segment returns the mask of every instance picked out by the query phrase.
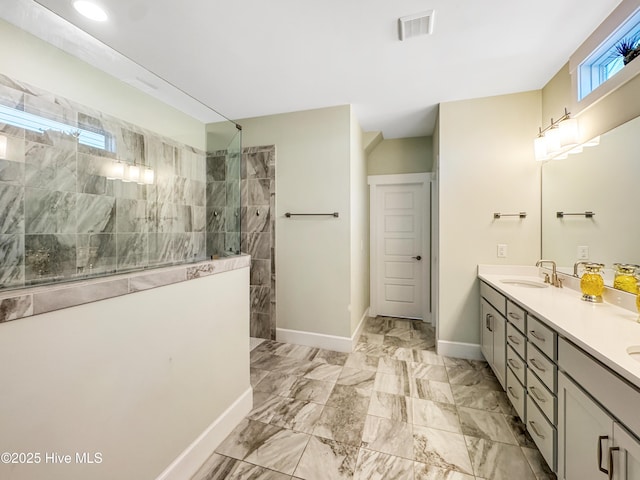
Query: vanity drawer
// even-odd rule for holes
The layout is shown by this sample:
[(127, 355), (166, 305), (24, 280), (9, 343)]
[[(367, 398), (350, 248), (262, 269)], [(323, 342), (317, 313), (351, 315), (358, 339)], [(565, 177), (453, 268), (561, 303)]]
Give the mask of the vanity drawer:
[(509, 300), (508, 299), (506, 303), (507, 317), (508, 321), (515, 325), (520, 332), (526, 332), (526, 312), (520, 307)]
[(506, 392), (508, 397), (522, 421), (525, 422), (526, 394), (526, 390), (511, 369), (512, 368), (507, 368), (506, 383)]
[(530, 396), (527, 396), (527, 430), (530, 434), (551, 470), (555, 471), (555, 456), (554, 456), (556, 441), (556, 430), (554, 426), (549, 423)]
[(516, 329), (511, 323), (507, 323), (507, 341), (510, 346), (516, 351), (521, 358), (526, 358), (526, 341), (525, 336)]
[(522, 384), (526, 384), (526, 365), (524, 361), (517, 355), (511, 346), (508, 346), (506, 356), (507, 354), (507, 364), (510, 368), (514, 374)]
[(556, 384), (557, 370), (557, 366), (542, 353), (533, 345), (530, 342), (527, 348), (527, 365), (530, 370), (535, 373), (551, 392), (557, 392)]
[(500, 293), (482, 281), (480, 286), (481, 292), (481, 296), (485, 298), (501, 315), (505, 316), (506, 304), (506, 298)]
[(556, 350), (557, 334), (541, 322), (534, 317), (528, 315), (527, 324), (527, 337), (530, 343), (535, 345), (546, 355), (552, 360), (556, 360)]
[(527, 374), (527, 386), (528, 396), (532, 398), (536, 404), (552, 424), (556, 426), (556, 396), (551, 392), (548, 389), (532, 371), (528, 369)]

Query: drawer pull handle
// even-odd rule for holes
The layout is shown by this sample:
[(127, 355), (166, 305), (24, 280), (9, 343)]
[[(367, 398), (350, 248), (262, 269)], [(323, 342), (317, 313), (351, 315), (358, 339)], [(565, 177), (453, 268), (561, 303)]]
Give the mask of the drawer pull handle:
[(530, 330), (531, 335), (536, 339), (541, 342), (545, 342), (546, 341), (544, 337), (539, 334), (534, 330)]
[(609, 480), (613, 480), (614, 476), (614, 469), (613, 452), (616, 451), (620, 451), (619, 447), (610, 447), (609, 450), (609, 467), (608, 478)]
[(530, 358), (529, 361), (535, 368), (541, 372), (546, 372), (546, 369), (538, 364), (538, 362), (536, 358)]
[(529, 423), (534, 433), (543, 440), (545, 439), (545, 436), (541, 434), (538, 430), (534, 421), (529, 421)]
[(486, 326), (487, 330), (491, 332), (493, 331), (491, 327), (491, 323), (492, 315), (490, 314), (486, 314)]
[(518, 362), (512, 358), (509, 358), (508, 361), (509, 365), (514, 369), (518, 370), (521, 369), (519, 362)]
[(521, 320), (521, 316), (513, 312), (509, 312), (508, 315), (509, 317), (514, 319), (517, 320)]
[(508, 390), (511, 395), (516, 399), (518, 400), (521, 398), (515, 394), (513, 388), (510, 386), (508, 386)]
[(530, 389), (532, 394), (539, 402), (543, 402), (545, 403), (548, 401), (539, 393), (535, 393), (540, 391), (534, 386), (531, 386)]
[(512, 343), (516, 345), (520, 345), (521, 344), (517, 337), (513, 336), (514, 335), (509, 335), (508, 338)]
[(610, 437), (606, 436), (599, 436), (598, 439), (598, 446), (597, 451), (598, 459), (597, 457), (599, 471), (603, 473), (607, 474), (610, 472), (606, 469), (602, 468), (602, 451), (603, 453), (602, 446), (602, 440), (606, 440)]

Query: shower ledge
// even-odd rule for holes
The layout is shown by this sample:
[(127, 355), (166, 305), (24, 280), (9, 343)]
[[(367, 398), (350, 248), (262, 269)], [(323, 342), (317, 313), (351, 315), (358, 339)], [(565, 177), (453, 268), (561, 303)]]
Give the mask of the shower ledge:
[(0, 293), (0, 323), (21, 319), (35, 315), (138, 292), (154, 288), (244, 268), (249, 268), (251, 263), (250, 255), (242, 254), (236, 256), (141, 271), (126, 273), (62, 284), (22, 288)]

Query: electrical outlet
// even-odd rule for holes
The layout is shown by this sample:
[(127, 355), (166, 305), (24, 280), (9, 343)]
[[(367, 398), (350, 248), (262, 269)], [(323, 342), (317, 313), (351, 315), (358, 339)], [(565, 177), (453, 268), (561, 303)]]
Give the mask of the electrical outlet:
[(506, 244), (498, 244), (497, 247), (497, 257), (500, 258), (507, 258), (507, 255), (508, 249)]
[(578, 260), (588, 260), (589, 258), (589, 247), (587, 246), (578, 246), (577, 249), (577, 256)]

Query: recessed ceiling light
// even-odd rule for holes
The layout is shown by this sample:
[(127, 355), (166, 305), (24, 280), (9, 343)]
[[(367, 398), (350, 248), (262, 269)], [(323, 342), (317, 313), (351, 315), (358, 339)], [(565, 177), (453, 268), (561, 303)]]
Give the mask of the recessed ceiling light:
[(74, 8), (81, 14), (86, 17), (92, 20), (102, 22), (106, 21), (108, 17), (105, 11), (99, 6), (89, 1), (82, 0), (78, 0), (73, 3)]

